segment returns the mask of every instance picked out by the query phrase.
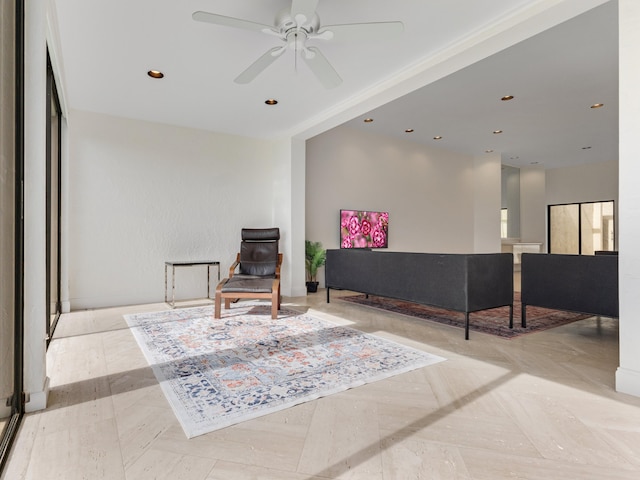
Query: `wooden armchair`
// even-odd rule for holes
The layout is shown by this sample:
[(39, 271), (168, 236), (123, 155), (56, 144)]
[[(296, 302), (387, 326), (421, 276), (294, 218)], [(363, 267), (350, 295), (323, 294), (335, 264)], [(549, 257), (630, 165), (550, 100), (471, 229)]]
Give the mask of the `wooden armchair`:
[(242, 229), (242, 239), (240, 252), (237, 254), (236, 261), (230, 266), (229, 277), (224, 279), (217, 285), (215, 295), (215, 319), (221, 318), (221, 308), (222, 298), (225, 302), (225, 309), (229, 309), (232, 301), (245, 298), (271, 299), (271, 317), (276, 320), (281, 301), (280, 286), (280, 272), (283, 255), (278, 252), (278, 243), (280, 236), (278, 228), (270, 228), (266, 229)]

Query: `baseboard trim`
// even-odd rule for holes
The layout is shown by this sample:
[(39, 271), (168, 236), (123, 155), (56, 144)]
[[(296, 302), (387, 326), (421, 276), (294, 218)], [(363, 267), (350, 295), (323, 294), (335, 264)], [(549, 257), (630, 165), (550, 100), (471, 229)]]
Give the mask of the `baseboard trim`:
[(616, 371), (615, 381), (616, 391), (638, 397), (640, 397), (640, 372), (619, 367)]
[(42, 391), (36, 392), (28, 392), (28, 400), (25, 404), (25, 412), (28, 413), (34, 412), (46, 409), (49, 391), (49, 386), (50, 378), (46, 377), (44, 386)]
[(70, 301), (64, 301), (62, 302), (61, 303), (61, 313), (70, 313), (71, 311), (71, 305)]

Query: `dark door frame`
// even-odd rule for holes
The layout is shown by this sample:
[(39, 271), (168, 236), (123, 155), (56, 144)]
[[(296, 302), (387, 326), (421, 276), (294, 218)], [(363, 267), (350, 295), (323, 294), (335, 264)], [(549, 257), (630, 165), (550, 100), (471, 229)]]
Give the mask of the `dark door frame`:
[[(50, 342), (61, 312), (60, 290), (61, 280), (61, 143), (62, 139), (61, 128), (62, 121), (60, 104), (49, 53), (47, 49), (47, 98), (46, 113), (47, 117), (46, 140), (46, 290), (47, 294), (46, 319), (47, 347)], [(58, 119), (57, 125), (56, 138), (57, 147), (56, 158), (52, 158), (52, 134), (51, 121), (54, 102)], [(54, 280), (57, 284), (55, 300), (51, 298), (51, 272), (54, 261), (56, 265), (56, 276)], [(57, 252), (52, 256), (52, 235), (56, 235)], [(55, 192), (57, 209), (53, 213), (53, 196)], [(55, 225), (57, 230), (52, 233), (53, 218), (54, 214), (56, 218)], [(54, 161), (56, 165), (55, 171), (58, 173), (55, 179), (52, 174)], [(55, 311), (50, 311), (53, 303)], [(54, 189), (53, 181), (56, 185)]]

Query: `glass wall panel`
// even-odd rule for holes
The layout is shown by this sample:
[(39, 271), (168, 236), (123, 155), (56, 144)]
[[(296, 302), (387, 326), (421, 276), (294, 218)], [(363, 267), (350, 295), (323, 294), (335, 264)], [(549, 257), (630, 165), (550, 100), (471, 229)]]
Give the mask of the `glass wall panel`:
[(580, 210), (576, 203), (571, 205), (554, 205), (549, 207), (549, 230), (550, 234), (549, 253), (568, 254), (578, 254), (580, 245), (579, 236), (579, 218)]
[(508, 209), (506, 208), (502, 208), (501, 211), (501, 238), (508, 238)]
[(592, 254), (599, 250), (610, 251), (614, 251), (614, 201), (581, 204), (583, 221), (582, 224), (582, 250), (584, 254)]

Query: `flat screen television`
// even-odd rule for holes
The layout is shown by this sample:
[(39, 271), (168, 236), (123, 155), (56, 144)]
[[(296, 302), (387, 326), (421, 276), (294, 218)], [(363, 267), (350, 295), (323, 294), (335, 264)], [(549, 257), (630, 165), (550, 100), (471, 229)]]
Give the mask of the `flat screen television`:
[(388, 230), (389, 216), (388, 212), (381, 212), (354, 210), (346, 210), (340, 210), (340, 242), (341, 248), (388, 248)]

